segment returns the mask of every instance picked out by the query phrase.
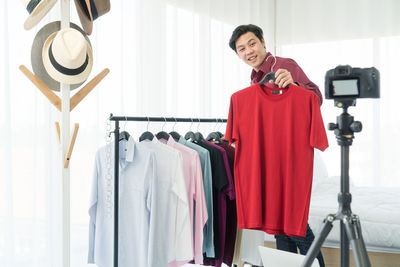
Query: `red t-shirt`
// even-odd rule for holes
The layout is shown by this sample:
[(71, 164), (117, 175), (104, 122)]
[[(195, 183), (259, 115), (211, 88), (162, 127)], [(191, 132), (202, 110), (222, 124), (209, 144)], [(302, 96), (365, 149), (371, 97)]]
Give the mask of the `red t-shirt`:
[(318, 96), (309, 90), (291, 84), (289, 89), (282, 89), (282, 94), (273, 94), (276, 89), (255, 84), (232, 94), (225, 138), (231, 142), (235, 142), (235, 159), (234, 168), (237, 205), (238, 227), (242, 229), (253, 229), (262, 230), (270, 234), (296, 236), (305, 236), (308, 217), (312, 183), (314, 147), (324, 151), (328, 146), (327, 137), (321, 114)]

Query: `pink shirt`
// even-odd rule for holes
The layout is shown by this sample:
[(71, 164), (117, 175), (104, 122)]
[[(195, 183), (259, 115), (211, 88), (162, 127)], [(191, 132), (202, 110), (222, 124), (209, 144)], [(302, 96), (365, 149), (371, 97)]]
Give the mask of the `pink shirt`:
[[(190, 218), (192, 233), (192, 245), (194, 236), (194, 259), (196, 264), (203, 264), (203, 255), (202, 251), (203, 239), (203, 229), (208, 218), (207, 208), (206, 203), (203, 182), (202, 172), (200, 160), (198, 153), (194, 150), (187, 147), (175, 141), (170, 137), (166, 144), (176, 149), (182, 153), (184, 173), (184, 176), (187, 190), (189, 203)], [(181, 266), (188, 262), (174, 261), (168, 264), (168, 267), (174, 267)], [(195, 211), (195, 223), (193, 219), (194, 209)], [(195, 210), (193, 199), (195, 202)]]

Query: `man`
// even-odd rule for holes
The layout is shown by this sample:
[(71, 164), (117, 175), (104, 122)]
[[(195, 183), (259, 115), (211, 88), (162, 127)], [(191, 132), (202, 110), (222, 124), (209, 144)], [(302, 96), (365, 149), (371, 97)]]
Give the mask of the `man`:
[[(323, 100), (319, 87), (309, 80), (303, 71), (294, 60), (289, 58), (275, 57), (270, 53), (266, 51), (266, 47), (262, 29), (255, 25), (239, 25), (233, 32), (230, 40), (229, 45), (236, 53), (241, 60), (253, 68), (251, 75), (251, 84), (259, 83), (268, 72), (275, 72), (275, 81), (269, 80), (268, 87), (284, 88), (293, 83), (299, 86), (313, 91), (319, 98), (321, 105)], [(307, 224), (307, 231), (305, 237), (295, 237), (283, 235), (276, 235), (276, 244), (278, 249), (297, 253), (297, 248), (299, 248), (301, 254), (305, 255), (310, 247), (315, 235)], [(321, 252), (317, 256), (320, 266), (325, 266)]]
[(287, 58), (275, 57), (270, 53), (266, 51), (265, 42), (263, 38), (263, 30), (257, 26), (249, 24), (251, 25), (242, 25), (237, 27), (232, 34), (229, 45), (245, 63), (254, 68), (251, 74), (251, 84), (257, 83), (261, 81), (265, 74), (266, 74), (274, 70), (276, 79), (274, 85), (275, 87), (284, 88), (291, 83), (295, 83), (299, 86), (310, 90), (317, 94), (322, 105), (322, 96), (317, 85), (310, 81), (302, 70), (294, 60)]

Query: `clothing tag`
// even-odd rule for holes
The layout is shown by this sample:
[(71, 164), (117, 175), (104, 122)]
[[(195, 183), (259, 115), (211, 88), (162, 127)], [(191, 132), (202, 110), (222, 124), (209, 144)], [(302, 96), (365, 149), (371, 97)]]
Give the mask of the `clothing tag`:
[(274, 94), (282, 94), (282, 90), (272, 90), (271, 93)]

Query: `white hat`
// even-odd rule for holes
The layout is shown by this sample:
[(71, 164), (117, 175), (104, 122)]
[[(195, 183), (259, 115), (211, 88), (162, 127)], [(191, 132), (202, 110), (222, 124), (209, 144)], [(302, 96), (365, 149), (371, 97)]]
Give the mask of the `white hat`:
[(44, 44), (42, 52), (43, 65), (50, 76), (55, 80), (61, 83), (72, 84), (76, 84), (85, 81), (88, 77), (91, 71), (93, 63), (93, 56), (90, 44), (86, 40), (82, 33), (75, 29), (71, 28), (66, 28), (50, 35)]
[(30, 15), (29, 16), (26, 20), (24, 24), (24, 29), (28, 30), (35, 26), (49, 11), (55, 4), (58, 0), (19, 0), (23, 3), (27, 10)]
[[(43, 26), (37, 33), (32, 44), (31, 53), (31, 63), (34, 74), (52, 90), (56, 91), (60, 91), (60, 83), (52, 78), (47, 72), (43, 64), (42, 52), (43, 48), (45, 42), (51, 34), (58, 32), (61, 28), (61, 21), (54, 21)], [(90, 45), (90, 40), (85, 32), (77, 25), (73, 23), (70, 23), (70, 27), (80, 31)], [(83, 82), (76, 84), (70, 84), (70, 90), (72, 90), (80, 87)]]

